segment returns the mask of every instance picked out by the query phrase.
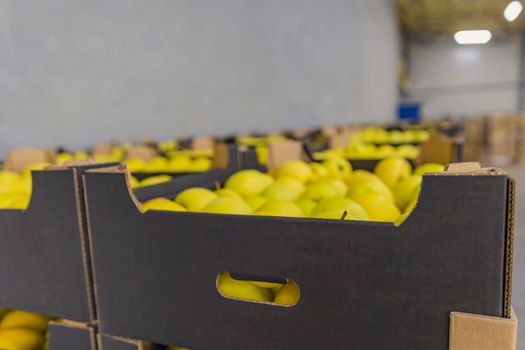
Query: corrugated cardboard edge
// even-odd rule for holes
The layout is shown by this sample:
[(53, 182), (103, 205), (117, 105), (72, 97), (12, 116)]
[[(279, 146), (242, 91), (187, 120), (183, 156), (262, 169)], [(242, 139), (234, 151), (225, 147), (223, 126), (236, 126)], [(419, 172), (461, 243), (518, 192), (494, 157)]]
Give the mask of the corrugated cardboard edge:
[[(121, 173), (125, 174), (126, 182), (132, 201), (136, 204), (140, 212), (142, 207), (140, 203), (133, 194), (129, 179), (130, 174), (125, 165), (123, 164), (88, 170), (86, 172), (113, 173)], [(93, 253), (93, 249), (91, 233), (91, 227), (89, 215), (90, 212), (89, 207), (89, 202), (87, 196), (87, 188), (84, 180), (82, 183), (84, 190), (84, 198), (83, 198), (86, 217), (88, 240), (87, 244), (89, 244), (90, 250)], [(97, 306), (99, 302), (97, 283), (92, 283), (90, 302), (94, 302), (93, 307), (95, 311), (95, 314), (100, 315)], [(93, 281), (96, 281), (96, 270), (95, 268), (94, 255), (85, 258), (89, 259), (91, 274)], [(86, 250), (83, 245), (83, 254)], [(90, 309), (91, 311), (91, 304)]]
[(504, 267), (504, 288), (503, 293), (504, 297), (502, 315), (507, 318), (511, 317), (512, 283), (513, 260), (514, 242), (515, 203), (515, 179), (510, 176), (503, 170), (496, 168), (481, 168), (480, 163), (474, 162), (467, 162), (463, 163), (455, 163), (447, 165), (444, 172), (440, 173), (433, 173), (427, 175), (475, 175), (504, 175), (508, 177), (507, 192), (507, 219), (505, 236), (506, 244)]
[(445, 165), (445, 171), (442, 172), (425, 174), (426, 175), (435, 175), (439, 176), (446, 175), (479, 175), (483, 176), (490, 175), (507, 175), (507, 173), (501, 169), (493, 167), (482, 168), (479, 162), (463, 162), (461, 163), (453, 163)]
[(450, 313), (450, 329), (449, 350), (516, 350), (518, 320), (513, 310), (510, 318), (501, 318), (454, 312)]
[(81, 244), (82, 259), (84, 267), (84, 277), (88, 299), (88, 309), (91, 321), (94, 322), (96, 318), (96, 308), (94, 300), (94, 283), (92, 277), (92, 271), (93, 267), (90, 255), (88, 252), (88, 246), (89, 242), (86, 242), (88, 236), (87, 227), (84, 227), (84, 222), (88, 223), (87, 216), (85, 221), (83, 216), (88, 214), (86, 209), (83, 213), (83, 208), (85, 208), (85, 202), (80, 189), (82, 184), (79, 183), (78, 169), (72, 167), (71, 169), (73, 173), (75, 190), (75, 199), (76, 203), (77, 219)]
[(508, 180), (507, 209), (506, 248), (505, 261), (505, 267), (504, 304), (503, 317), (511, 317), (513, 312), (511, 307), (512, 293), (512, 279), (513, 263), (514, 241), (515, 206), (515, 179), (509, 175)]
[[(98, 350), (104, 350), (102, 341), (102, 337), (112, 338), (113, 339), (121, 342), (130, 344), (136, 346), (137, 350), (153, 350), (154, 348), (153, 344), (145, 341), (137, 340), (132, 339), (123, 337), (115, 336), (104, 334), (98, 334), (97, 338), (98, 342)], [(112, 349), (108, 349), (106, 350), (110, 350)]]

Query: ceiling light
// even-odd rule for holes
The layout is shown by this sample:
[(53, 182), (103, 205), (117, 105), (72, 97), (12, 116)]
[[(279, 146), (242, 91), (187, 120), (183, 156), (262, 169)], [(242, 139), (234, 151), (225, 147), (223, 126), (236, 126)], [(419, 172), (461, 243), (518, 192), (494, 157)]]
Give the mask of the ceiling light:
[(454, 36), (457, 43), (462, 45), (473, 44), (485, 44), (489, 42), (492, 36), (491, 32), (487, 30), (466, 30), (464, 31), (458, 31)]
[(504, 15), (505, 19), (509, 22), (516, 20), (518, 16), (519, 16), (523, 9), (523, 4), (519, 1), (513, 1), (508, 4), (508, 5), (504, 11)]

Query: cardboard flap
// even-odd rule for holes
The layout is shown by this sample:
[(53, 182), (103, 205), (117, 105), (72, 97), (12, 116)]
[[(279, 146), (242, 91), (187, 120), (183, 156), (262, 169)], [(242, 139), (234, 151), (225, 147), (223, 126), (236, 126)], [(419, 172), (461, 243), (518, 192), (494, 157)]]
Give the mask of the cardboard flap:
[(340, 132), (332, 135), (328, 137), (328, 142), (329, 148), (334, 149), (342, 148), (348, 145), (350, 140), (351, 134), (347, 129), (344, 129)]
[(95, 333), (93, 328), (84, 324), (68, 322), (60, 323), (50, 322), (49, 327), (49, 350), (69, 350), (73, 349), (78, 350), (96, 350), (96, 346)]
[(453, 173), (467, 173), (481, 171), (481, 166), (479, 162), (465, 162), (461, 163), (453, 163), (446, 165), (445, 170), (446, 172)]
[(513, 311), (510, 319), (455, 312), (450, 313), (450, 337), (449, 350), (516, 350), (518, 319)]
[(96, 145), (92, 147), (91, 151), (93, 155), (110, 155), (113, 151), (116, 145), (112, 142), (104, 142), (106, 143), (101, 143)]
[(157, 151), (154, 149), (148, 146), (142, 145), (136, 145), (129, 147), (126, 151), (126, 158), (129, 159), (141, 159), (147, 161), (151, 160), (154, 157), (158, 155)]
[(216, 144), (218, 145), (214, 145), (213, 150), (214, 148), (214, 154), (211, 169), (227, 168), (232, 160), (230, 160), (230, 148), (225, 144)]
[(55, 160), (55, 153), (50, 149), (22, 148), (8, 152), (5, 163), (5, 169), (11, 171), (17, 172), (21, 172), (28, 167), (35, 164), (48, 163), (52, 164)]
[(98, 336), (99, 350), (153, 350), (154, 348), (152, 344), (144, 341), (135, 340), (127, 338), (121, 337), (112, 336), (103, 334), (99, 334)]
[(432, 163), (447, 164), (456, 161), (455, 156), (455, 149), (456, 145), (454, 141), (441, 133), (435, 132), (430, 136), (428, 140), (421, 144), (421, 151), (418, 157), (417, 162), (419, 164)]
[(294, 160), (303, 159), (304, 153), (303, 145), (301, 142), (289, 140), (284, 141), (272, 144), (269, 145), (268, 156), (268, 160), (267, 165), (269, 169), (273, 169), (284, 162), (290, 160)]
[(210, 136), (201, 136), (194, 138), (190, 147), (194, 150), (210, 150), (214, 148), (214, 138)]

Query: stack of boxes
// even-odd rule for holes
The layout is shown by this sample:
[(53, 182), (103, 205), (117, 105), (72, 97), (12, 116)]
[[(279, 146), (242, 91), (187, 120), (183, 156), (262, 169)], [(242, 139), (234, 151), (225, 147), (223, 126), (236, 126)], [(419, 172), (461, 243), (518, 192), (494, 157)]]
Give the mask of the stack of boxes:
[(465, 137), (463, 151), (463, 159), (466, 161), (480, 161), (483, 157), (485, 146), (486, 122), (484, 118), (472, 117), (465, 119), (464, 128)]
[(518, 136), (519, 116), (513, 115), (494, 115), (487, 118), (487, 151), (485, 160), (487, 164), (490, 164), (496, 166), (507, 166), (515, 163), (517, 157), (518, 145)]

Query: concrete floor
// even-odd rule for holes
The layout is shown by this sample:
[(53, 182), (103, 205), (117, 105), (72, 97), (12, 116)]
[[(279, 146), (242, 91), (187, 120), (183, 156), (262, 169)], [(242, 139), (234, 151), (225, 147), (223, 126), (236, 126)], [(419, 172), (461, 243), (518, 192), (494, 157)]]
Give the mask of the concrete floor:
[[(513, 305), (519, 320), (525, 320), (525, 167), (511, 167), (506, 170), (509, 174), (516, 178), (517, 186), (516, 216), (515, 239), (515, 253), (514, 264), (513, 287)], [(518, 344), (517, 350), (525, 350), (525, 325), (521, 322), (522, 326), (519, 327)]]

